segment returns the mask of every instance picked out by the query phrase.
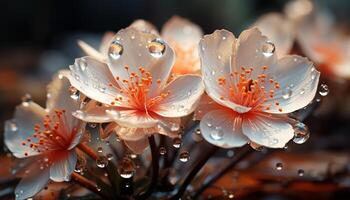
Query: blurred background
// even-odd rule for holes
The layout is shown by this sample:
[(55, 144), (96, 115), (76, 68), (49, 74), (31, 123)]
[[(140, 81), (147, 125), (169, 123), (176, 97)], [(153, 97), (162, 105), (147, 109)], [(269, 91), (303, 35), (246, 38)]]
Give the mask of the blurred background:
[[(160, 29), (167, 20), (175, 14), (189, 19), (200, 26), (207, 35), (217, 29), (225, 28), (233, 32), (237, 35), (245, 28), (252, 24), (262, 14), (273, 11), (281, 12), (288, 1), (279, 0), (158, 0), (71, 0), (0, 0), (0, 97), (0, 132), (3, 132), (4, 121), (11, 118), (16, 105), (21, 102), (21, 98), (27, 93), (31, 94), (33, 100), (44, 106), (46, 85), (57, 70), (66, 68), (74, 62), (74, 58), (84, 55), (77, 45), (77, 40), (81, 39), (98, 48), (103, 33), (107, 31), (116, 31), (127, 26), (135, 20), (140, 18), (150, 21)], [(307, 159), (311, 160), (317, 157), (317, 161), (308, 164), (314, 166), (322, 166), (326, 162), (327, 167), (329, 155), (337, 164), (341, 164), (341, 172), (346, 169), (347, 173), (343, 176), (348, 176), (350, 168), (348, 161), (350, 145), (350, 113), (344, 113), (344, 108), (332, 104), (325, 114), (314, 114), (306, 120), (306, 124), (310, 125), (311, 139), (302, 146), (291, 146), (289, 151), (294, 151), (318, 156), (300, 157), (299, 160)], [(342, 25), (345, 29), (350, 27), (350, 1), (344, 0), (331, 1), (321, 0), (314, 3), (329, 10), (334, 13), (338, 24)], [(349, 85), (347, 80), (342, 80), (342, 84), (323, 79), (329, 85), (331, 93), (324, 100), (340, 93), (340, 98), (345, 101), (349, 100)], [(316, 199), (342, 199), (345, 194), (349, 197), (350, 178), (342, 182), (346, 187), (339, 190), (330, 186), (324, 189), (327, 195)], [(265, 199), (285, 199), (273, 194)], [(0, 147), (3, 146), (2, 134), (0, 134)], [(293, 195), (287, 199), (296, 199)], [(324, 172), (331, 169), (325, 167)], [(311, 199), (316, 196), (306, 196)], [(328, 180), (326, 176), (322, 181)], [(331, 179), (330, 184), (335, 180)], [(324, 154), (328, 158), (323, 158)], [(338, 162), (338, 158), (343, 160)], [(344, 104), (350, 104), (349, 101)], [(319, 187), (320, 191), (324, 190)]]

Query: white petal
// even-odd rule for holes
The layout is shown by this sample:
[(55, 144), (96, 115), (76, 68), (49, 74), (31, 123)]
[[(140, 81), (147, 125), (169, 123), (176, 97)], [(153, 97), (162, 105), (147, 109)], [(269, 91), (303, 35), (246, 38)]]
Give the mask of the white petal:
[[(275, 93), (275, 98), (271, 101), (266, 102), (266, 104), (272, 104), (275, 102), (279, 102), (280, 106), (278, 107), (274, 106), (271, 106), (270, 110), (266, 111), (271, 113), (290, 113), (304, 107), (310, 103), (314, 97), (317, 91), (320, 73), (316, 70), (312, 63), (306, 58), (298, 56), (286, 56), (278, 61), (276, 68), (276, 76), (275, 80), (280, 84), (280, 89), (277, 89)], [(277, 109), (280, 107), (283, 111), (281, 112)]]
[(291, 51), (292, 46), (294, 42), (294, 35), (293, 26), (291, 22), (292, 21), (287, 20), (282, 14), (276, 13), (271, 13), (264, 15), (258, 19), (258, 21), (252, 26), (254, 26), (258, 27), (262, 34), (268, 36), (273, 43), (274, 43), (276, 47), (276, 51), (277, 55), (279, 58), (285, 55)]
[(252, 73), (252, 77), (256, 78), (260, 74), (262, 73), (262, 66), (266, 66), (270, 67), (264, 72), (267, 74), (271, 71), (273, 71), (273, 66), (277, 61), (277, 57), (276, 53), (265, 54), (272, 51), (266, 51), (264, 47), (270, 47), (266, 49), (274, 50), (273, 43), (271, 47), (270, 40), (265, 36), (263, 36), (261, 32), (256, 28), (252, 28), (244, 31), (239, 36), (235, 45), (234, 56), (232, 60), (232, 71), (240, 72), (241, 67), (245, 67), (248, 68), (252, 67), (254, 69)]
[[(73, 139), (71, 139), (71, 142), (69, 146), (68, 150), (71, 150), (77, 146), (80, 142), (84, 135), (84, 131), (85, 129), (78, 131), (73, 137)], [(85, 127), (86, 124), (81, 125)]]
[(78, 40), (78, 44), (79, 46), (84, 52), (87, 56), (90, 56), (101, 61), (103, 61), (105, 59), (106, 55), (102, 55), (101, 53), (91, 46), (85, 42), (81, 40)]
[(250, 140), (257, 144), (272, 148), (283, 148), (288, 141), (292, 139), (294, 135), (294, 131), (292, 125), (281, 119), (268, 116), (258, 115), (253, 118), (246, 118), (243, 120), (242, 127), (243, 134), (247, 136)]
[[(156, 88), (162, 88), (166, 83), (168, 79), (172, 67), (174, 63), (175, 57), (174, 53), (171, 47), (167, 44), (157, 35), (140, 31), (133, 28), (127, 28), (119, 31), (116, 35), (114, 39), (117, 42), (122, 46), (121, 56), (117, 59), (109, 58), (109, 65), (114, 77), (118, 76), (122, 80), (124, 79), (129, 80), (131, 71), (141, 76), (141, 72), (139, 71), (139, 67), (143, 67), (147, 71), (150, 73), (153, 78), (153, 83), (149, 95), (152, 96), (158, 92)], [(159, 54), (152, 54), (153, 50), (151, 52), (149, 47), (153, 47), (154, 47), (156, 43), (158, 47), (164, 47), (158, 49)], [(126, 66), (130, 67), (128, 71), (124, 68)], [(157, 82), (157, 79), (161, 81), (159, 85)], [(162, 54), (162, 48), (164, 52)], [(162, 42), (155, 41), (157, 40)]]
[[(172, 138), (179, 137), (180, 131), (181, 122), (181, 118), (173, 118), (158, 116), (153, 116), (158, 120), (158, 124), (156, 128), (155, 126), (153, 133), (158, 133)], [(151, 133), (153, 131), (151, 130), (147, 130), (147, 132)]]
[(130, 128), (148, 128), (153, 127), (157, 125), (158, 121), (143, 111), (135, 110), (119, 110), (115, 107), (110, 109), (106, 111), (115, 122), (122, 126)]
[[(119, 87), (115, 80), (115, 79), (109, 70), (107, 65), (91, 57), (84, 57), (82, 58), (76, 59), (75, 64), (70, 66), (71, 73), (70, 75), (66, 75), (70, 81), (71, 84), (80, 91), (90, 98), (99, 102), (111, 105), (111, 102), (114, 102), (116, 97), (121, 96), (117, 89)], [(111, 83), (113, 87), (109, 85)]]
[(105, 111), (110, 109), (109, 107), (97, 105), (98, 103), (94, 101), (90, 101), (85, 107), (72, 113), (75, 117), (83, 121), (88, 122), (99, 123), (112, 122), (113, 120), (107, 112)]
[(125, 145), (134, 153), (137, 154), (142, 154), (145, 149), (150, 145), (148, 145), (148, 141), (147, 137), (145, 137), (139, 140), (133, 141), (124, 140)]
[(49, 180), (49, 171), (48, 169), (42, 170), (38, 169), (38, 166), (34, 163), (31, 167), (30, 173), (25, 177), (21, 179), (15, 190), (16, 198), (16, 200), (24, 200), (28, 198), (32, 197), (41, 191), (47, 184)]
[(69, 152), (67, 152), (67, 155), (54, 162), (50, 168), (50, 179), (56, 182), (58, 182), (69, 181), (70, 177), (70, 176), (73, 172), (74, 171), (77, 160), (77, 155), (74, 149)]
[(223, 109), (226, 108), (217, 103), (213, 100), (206, 94), (203, 94), (199, 103), (197, 107), (194, 115), (194, 119), (197, 120), (201, 120), (204, 116), (206, 114), (211, 111), (219, 109)]
[(151, 109), (158, 114), (165, 117), (180, 117), (188, 115), (193, 112), (200, 99), (200, 98), (204, 91), (204, 86), (202, 80), (200, 76), (192, 75), (185, 75), (177, 78), (171, 82), (164, 88), (164, 92), (170, 92), (170, 94), (154, 108)]
[(200, 126), (201, 132), (205, 140), (210, 143), (217, 146), (224, 148), (240, 147), (247, 143), (247, 138), (242, 134), (241, 125), (241, 118), (235, 112), (228, 110), (215, 110), (208, 113), (201, 119)]
[(159, 35), (159, 34), (156, 27), (151, 23), (145, 20), (139, 19), (137, 20), (136, 20), (128, 27), (131, 27), (135, 29), (143, 32), (150, 33), (154, 34)]
[(30, 156), (37, 155), (38, 152), (29, 147), (28, 142), (24, 147), (21, 143), (26, 141), (28, 137), (32, 136), (35, 133), (34, 128), (35, 124), (42, 124), (44, 116), (47, 114), (44, 109), (37, 104), (33, 102), (27, 102), (16, 107), (14, 118), (10, 120), (5, 123), (5, 127), (4, 140), (7, 147), (15, 156), (20, 158), (25, 157), (25, 152)]
[(192, 22), (184, 18), (177, 16), (173, 16), (172, 18), (165, 23), (162, 29), (161, 33), (163, 38), (171, 44), (173, 42), (180, 45), (185, 50), (186, 50), (193, 47), (198, 45), (199, 41), (203, 35), (203, 33), (200, 27)]
[(236, 43), (236, 39), (232, 33), (226, 30), (216, 30), (215, 32), (209, 35), (205, 35), (203, 39), (200, 42), (200, 53), (201, 65), (202, 73), (206, 91), (209, 96), (218, 103), (224, 106), (230, 107), (238, 112), (246, 112), (251, 109), (225, 100), (221, 100), (221, 96), (228, 100), (228, 92), (226, 87), (220, 86), (217, 80), (222, 77), (226, 79), (227, 81), (231, 81), (230, 75), (231, 71), (231, 60), (233, 53), (233, 49)]
[(116, 134), (121, 138), (119, 139), (130, 141), (137, 141), (143, 138), (148, 134), (146, 131), (146, 129), (138, 128), (131, 128), (120, 126), (116, 126), (115, 130)]

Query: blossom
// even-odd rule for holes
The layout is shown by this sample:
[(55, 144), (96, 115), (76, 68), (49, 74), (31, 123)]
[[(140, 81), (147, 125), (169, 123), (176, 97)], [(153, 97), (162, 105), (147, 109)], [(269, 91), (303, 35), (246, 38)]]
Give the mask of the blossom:
[(238, 147), (248, 143), (275, 148), (282, 148), (294, 135), (292, 121), (285, 115), (308, 105), (315, 95), (320, 74), (308, 59), (293, 55), (287, 56), (277, 59), (274, 46), (267, 37), (263, 36), (256, 27), (242, 32), (237, 39), (231, 32), (224, 30), (218, 30), (211, 34), (205, 36), (200, 42), (200, 58), (205, 90), (209, 97), (205, 97), (199, 106), (196, 116), (201, 119), (200, 126), (203, 137), (212, 144), (225, 148)]
[(77, 155), (74, 149), (81, 139), (83, 128), (82, 123), (71, 115), (71, 111), (78, 108), (77, 102), (70, 98), (68, 91), (69, 85), (69, 80), (56, 77), (48, 87), (46, 110), (32, 101), (24, 101), (21, 105), (17, 106), (13, 119), (6, 122), (5, 127), (5, 144), (15, 157), (27, 159), (28, 164), (26, 170), (26, 174), (15, 189), (16, 199), (25, 199), (31, 197), (44, 188), (50, 179), (57, 182), (68, 181), (77, 161)]
[(122, 140), (136, 153), (141, 153), (147, 146), (147, 136), (156, 133), (167, 135), (173, 137), (177, 137), (180, 123), (180, 117), (186, 116), (193, 112), (204, 90), (204, 88), (201, 77), (197, 75), (186, 75), (180, 76), (170, 82), (168, 80), (175, 59), (174, 52), (170, 46), (161, 39), (158, 35), (143, 31), (139, 31), (134, 28), (131, 27), (121, 30), (116, 34), (109, 48), (108, 59), (107, 64), (91, 57), (85, 57), (76, 59), (74, 65), (70, 66), (71, 74), (67, 75), (72, 85), (88, 97), (103, 104), (100, 106), (89, 107), (83, 110), (79, 110), (74, 113), (76, 117), (85, 121), (98, 123), (107, 122), (116, 122), (115, 131)]
[[(175, 63), (172, 69), (172, 72), (177, 75), (188, 74), (197, 74), (200, 70), (200, 66), (198, 52), (198, 44), (200, 39), (203, 35), (201, 28), (197, 25), (186, 19), (178, 16), (174, 16), (165, 23), (162, 29), (160, 34), (154, 25), (147, 21), (139, 19), (133, 22), (129, 27), (136, 29), (143, 32), (150, 33), (163, 36), (162, 37), (173, 49), (175, 51), (176, 57)], [(78, 41), (79, 45), (86, 54), (95, 58), (101, 61), (106, 61), (108, 56), (108, 49), (114, 34), (113, 32), (107, 32), (103, 38), (101, 43), (100, 50), (95, 49), (86, 43), (82, 41)]]

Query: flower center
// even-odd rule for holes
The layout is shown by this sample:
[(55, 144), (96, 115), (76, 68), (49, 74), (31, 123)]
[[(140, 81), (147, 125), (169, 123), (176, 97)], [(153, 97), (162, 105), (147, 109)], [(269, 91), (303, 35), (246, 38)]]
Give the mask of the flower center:
[[(65, 110), (56, 110), (53, 116), (46, 115), (43, 120), (43, 124), (34, 124), (34, 134), (28, 137), (26, 140), (22, 141), (22, 146), (27, 146), (36, 152), (49, 154), (54, 151), (58, 151), (67, 150), (69, 147), (73, 138), (74, 138), (77, 132), (76, 128), (73, 129), (71, 133), (67, 132), (71, 129), (69, 129), (67, 120), (65, 116)], [(28, 156), (28, 152), (25, 152), (24, 156)]]
[[(278, 89), (280, 89), (280, 84), (272, 78), (266, 74), (267, 66), (262, 66), (262, 72), (255, 77), (252, 77), (253, 68), (247, 68), (241, 67), (241, 71), (231, 73), (230, 76), (231, 81), (227, 81), (225, 77), (220, 77), (217, 79), (218, 83), (224, 90), (229, 95), (219, 97), (222, 100), (227, 100), (246, 107), (253, 108), (249, 111), (263, 111), (270, 110), (272, 106), (276, 106), (279, 111), (282, 112), (282, 108), (279, 107), (279, 102), (274, 100), (275, 94)], [(267, 103), (272, 102), (274, 103)]]
[[(128, 66), (123, 67), (127, 72), (130, 78), (121, 80), (119, 76), (115, 77), (117, 82), (120, 87), (116, 87), (111, 83), (108, 85), (117, 89), (124, 97), (116, 97), (111, 103), (111, 105), (119, 105), (126, 101), (128, 105), (138, 110), (147, 112), (150, 108), (158, 103), (168, 96), (170, 93), (169, 91), (161, 93), (154, 97), (150, 97), (149, 93), (151, 89), (153, 83), (153, 79), (150, 72), (146, 71), (143, 67), (138, 67), (139, 73), (130, 71)], [(156, 80), (157, 88), (160, 89), (161, 80)], [(123, 98), (126, 97), (126, 99)]]

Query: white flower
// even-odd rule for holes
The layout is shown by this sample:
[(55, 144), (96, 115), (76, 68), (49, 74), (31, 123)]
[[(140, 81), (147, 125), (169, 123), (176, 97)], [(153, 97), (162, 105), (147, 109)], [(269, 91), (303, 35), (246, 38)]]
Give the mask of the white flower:
[(46, 110), (32, 101), (24, 102), (16, 108), (15, 114), (13, 119), (6, 122), (5, 129), (5, 144), (15, 157), (28, 159), (30, 164), (27, 167), (26, 174), (15, 189), (16, 199), (26, 199), (33, 196), (46, 186), (50, 179), (57, 182), (68, 181), (75, 167), (77, 159), (75, 148), (79, 142), (82, 135), (83, 127), (80, 121), (71, 115), (71, 111), (76, 110), (78, 106), (77, 102), (71, 99), (68, 92), (69, 82), (67, 79), (59, 79), (57, 76), (48, 87)]
[(197, 111), (197, 118), (201, 118), (200, 127), (205, 140), (215, 145), (226, 148), (238, 147), (250, 142), (267, 147), (278, 148), (284, 147), (287, 142), (294, 136), (293, 128), (285, 114), (290, 113), (304, 107), (309, 104), (315, 95), (320, 74), (306, 58), (295, 56), (287, 56), (277, 59), (274, 45), (258, 29), (254, 28), (242, 32), (237, 40), (231, 32), (224, 30), (217, 30), (212, 34), (204, 36), (200, 43), (200, 55), (203, 78), (206, 92), (213, 101), (206, 98), (200, 105)]
[(147, 145), (147, 136), (156, 133), (164, 134), (173, 137), (177, 136), (180, 124), (180, 117), (186, 116), (193, 112), (201, 95), (204, 91), (204, 88), (201, 77), (196, 75), (186, 75), (180, 76), (169, 83), (168, 80), (175, 58), (173, 50), (158, 35), (143, 31), (140, 31), (130, 27), (121, 30), (116, 34), (109, 49), (108, 65), (91, 57), (84, 57), (76, 60), (75, 64), (70, 66), (71, 74), (67, 75), (72, 85), (88, 97), (105, 105), (101, 106), (94, 106), (87, 109), (75, 112), (75, 116), (83, 120), (91, 122), (117, 122), (116, 132), (135, 153), (140, 153)]

